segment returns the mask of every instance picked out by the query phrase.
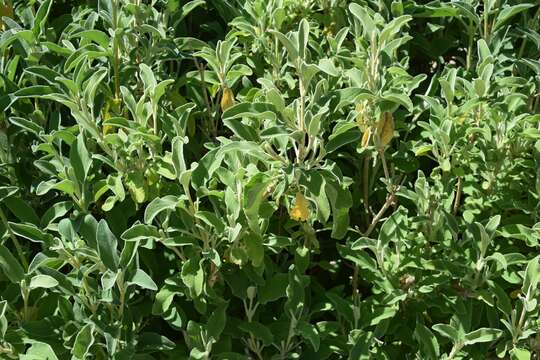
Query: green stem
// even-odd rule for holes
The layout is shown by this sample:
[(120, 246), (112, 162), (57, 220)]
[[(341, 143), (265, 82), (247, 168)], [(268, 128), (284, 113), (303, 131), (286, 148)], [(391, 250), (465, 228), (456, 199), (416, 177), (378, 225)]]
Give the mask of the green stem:
[(24, 321), (28, 321), (28, 302), (29, 294), (25, 284), (22, 289), (23, 305), (23, 319)]
[(120, 297), (120, 304), (119, 311), (118, 315), (119, 315), (120, 322), (123, 322), (123, 318), (125, 305), (125, 300), (126, 290), (124, 280), (124, 274), (121, 270), (120, 272), (117, 279), (117, 285), (119, 289)]
[(453, 208), (453, 214), (456, 215), (459, 209), (460, 201), (461, 203), (462, 184), (463, 180), (461, 176), (457, 178), (458, 179), (456, 191), (456, 195)]
[(484, 0), (484, 11), (483, 15), (484, 25), (484, 38), (487, 43), (489, 43), (489, 32), (488, 34), (489, 28), (489, 22), (488, 24), (489, 18), (489, 9), (487, 9), (487, 5), (488, 1), (486, 0)]
[(285, 356), (289, 351), (291, 344), (292, 339), (294, 336), (294, 329), (296, 326), (296, 318), (293, 316), (290, 323), (287, 339), (283, 348), (282, 349), (281, 358), (285, 360)]
[(448, 360), (449, 360), (453, 359), (456, 354), (460, 351), (463, 346), (461, 343), (456, 343), (452, 348), (452, 349), (447, 359)]
[(366, 155), (363, 166), (363, 175), (362, 180), (363, 190), (364, 204), (364, 208), (369, 218), (369, 170), (370, 156)]
[(469, 44), (467, 52), (466, 63), (466, 67), (467, 71), (469, 71), (472, 65), (472, 55), (474, 43), (474, 37), (475, 31), (473, 31), (473, 28), (475, 27), (469, 26)]
[(306, 136), (305, 129), (305, 90), (303, 82), (303, 77), (301, 72), (299, 69), (299, 80), (300, 102), (300, 106), (298, 120), (299, 118), (298, 129), (302, 132), (301, 141), (299, 145), (299, 150), (297, 160), (298, 165), (304, 158), (305, 154), (305, 134)]
[(119, 49), (118, 38), (116, 32), (118, 25), (118, 0), (112, 0), (112, 16), (113, 38), (113, 61), (115, 84), (115, 99), (120, 99), (120, 89), (119, 68), (119, 60), (120, 62), (119, 53)]
[(382, 164), (385, 177), (385, 178), (389, 184), (390, 181), (390, 177), (387, 164), (384, 153), (384, 149), (383, 149), (379, 151), (379, 152), (381, 159)]
[(369, 236), (374, 229), (377, 224), (381, 219), (388, 208), (394, 203), (395, 199), (395, 195), (398, 190), (397, 188), (392, 190), (392, 191), (387, 197), (385, 202), (377, 214), (376, 214), (364, 235), (365, 237), (369, 237)]

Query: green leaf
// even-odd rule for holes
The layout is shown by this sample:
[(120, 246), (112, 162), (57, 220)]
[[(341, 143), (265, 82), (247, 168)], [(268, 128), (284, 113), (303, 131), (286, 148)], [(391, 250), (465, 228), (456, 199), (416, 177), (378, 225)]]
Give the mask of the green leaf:
[(31, 241), (40, 243), (49, 244), (52, 240), (52, 236), (40, 230), (39, 228), (32, 224), (14, 223), (10, 222), (9, 225), (13, 232), (18, 236), (22, 237)]
[(397, 210), (393, 212), (391, 216), (385, 221), (381, 227), (378, 239), (379, 239), (379, 250), (382, 250), (382, 247), (387, 246), (391, 241), (398, 244), (406, 238), (407, 230), (407, 210), (401, 205)]
[(107, 291), (113, 288), (118, 278), (119, 272), (113, 272), (109, 270), (106, 271), (106, 272), (102, 274), (101, 279), (102, 292), (103, 291)]
[(525, 242), (528, 247), (534, 247), (538, 246), (538, 242), (539, 238), (536, 234), (534, 230), (522, 224), (507, 224), (498, 229), (498, 234), (504, 238), (517, 239)]
[(170, 350), (174, 348), (176, 344), (170, 340), (165, 336), (152, 332), (142, 332), (138, 337), (138, 342), (137, 346), (138, 348), (138, 352), (143, 353), (153, 352), (160, 351), (165, 351)]
[(448, 338), (452, 341), (460, 340), (461, 338), (460, 333), (456, 329), (451, 326), (447, 324), (435, 324), (437, 325), (433, 325), (432, 329), (436, 331), (443, 336)]
[(247, 254), (250, 260), (254, 267), (258, 267), (262, 265), (264, 260), (264, 252), (263, 241), (262, 237), (256, 234), (247, 234), (244, 240), (246, 247)]
[(118, 269), (118, 264), (119, 262), (117, 250), (117, 240), (113, 233), (110, 230), (108, 225), (106, 221), (102, 219), (98, 224), (96, 236), (100, 258), (103, 263), (106, 267), (114, 272)]
[[(197, 7), (205, 4), (207, 3), (203, 0), (192, 0), (182, 5), (181, 14), (178, 21), (181, 21), (190, 13)], [(170, 3), (172, 2), (169, 0), (169, 4)]]
[(162, 81), (155, 86), (154, 91), (152, 95), (152, 100), (156, 103), (158, 103), (161, 98), (165, 93), (166, 90), (168, 86), (174, 83), (174, 79), (170, 79)]
[(152, 314), (157, 315), (162, 314), (168, 311), (174, 299), (176, 292), (171, 289), (168, 286), (162, 287), (156, 295), (152, 308)]
[(192, 290), (195, 295), (197, 296), (201, 295), (203, 290), (204, 284), (204, 272), (197, 258), (191, 258), (183, 264), (182, 269), (181, 276), (184, 283), (188, 288)]
[(402, 27), (410, 21), (412, 20), (412, 17), (408, 15), (403, 15), (395, 18), (386, 25), (382, 31), (379, 39), (379, 43), (383, 44), (386, 42), (393, 40), (394, 36), (399, 33)]
[(361, 24), (363, 29), (365, 40), (371, 41), (374, 35), (378, 35), (378, 30), (375, 23), (373, 19), (366, 9), (368, 7), (363, 7), (356, 3), (352, 3), (348, 6), (350, 11), (354, 16)]
[(46, 98), (47, 95), (55, 94), (56, 93), (55, 89), (49, 86), (39, 85), (28, 86), (17, 91), (12, 95), (15, 99), (30, 98)]
[(262, 103), (242, 102), (231, 107), (226, 110), (223, 114), (223, 121), (229, 121), (233, 119), (245, 118), (264, 119), (276, 119), (276, 110), (273, 104), (269, 103)]
[(140, 224), (136, 224), (131, 227), (122, 233), (121, 238), (125, 241), (131, 242), (136, 241), (143, 241), (149, 239), (156, 239), (160, 238), (159, 232), (155, 226), (151, 225)]
[(205, 211), (198, 211), (195, 215), (195, 217), (211, 227), (215, 232), (219, 234), (222, 233), (225, 229), (225, 225), (222, 220), (217, 217), (213, 212)]
[(208, 320), (207, 329), (208, 335), (217, 341), (219, 338), (225, 327), (227, 318), (226, 315), (226, 311), (229, 303), (223, 303), (218, 306), (211, 315)]
[(305, 18), (300, 21), (298, 31), (298, 46), (297, 46), (299, 57), (304, 60), (306, 59), (306, 53), (309, 37), (310, 28), (309, 23)]
[(327, 178), (326, 189), (326, 193), (332, 207), (332, 212), (333, 220), (331, 237), (337, 239), (342, 239), (346, 234), (349, 227), (349, 210), (352, 206), (352, 198), (350, 192), (347, 190), (342, 188), (339, 184), (331, 182)]
[(342, 147), (350, 143), (359, 142), (360, 138), (361, 138), (362, 134), (357, 128), (354, 128), (349, 131), (339, 133), (334, 136), (334, 134), (331, 135), (325, 147), (326, 152), (329, 153), (333, 152)]
[(510, 352), (510, 359), (513, 360), (530, 360), (531, 358), (531, 354), (529, 350), (521, 348), (513, 348)]
[(30, 223), (34, 225), (38, 225), (40, 221), (38, 216), (31, 205), (26, 201), (20, 198), (16, 197), (9, 197), (2, 201), (9, 209), (20, 221)]
[(23, 360), (59, 360), (52, 348), (49, 344), (29, 339), (28, 343), (32, 345), (26, 350), (26, 354), (19, 354), (18, 359)]
[(147, 207), (144, 214), (144, 222), (148, 224), (152, 223), (153, 219), (160, 213), (165, 210), (174, 210), (178, 203), (178, 198), (172, 195), (168, 195), (161, 198), (156, 198), (150, 202)]
[(414, 332), (414, 337), (418, 340), (421, 345), (422, 350), (426, 358), (433, 359), (438, 359), (440, 355), (440, 351), (439, 344), (436, 337), (434, 335), (424, 324), (417, 322)]
[(259, 234), (261, 233), (260, 224), (260, 212), (261, 206), (265, 199), (265, 194), (271, 181), (266, 175), (259, 173), (252, 177), (246, 185), (245, 184), (243, 205), (244, 213), (248, 220), (249, 227), (254, 233)]
[(74, 204), (70, 201), (61, 201), (57, 202), (47, 209), (47, 210), (43, 215), (40, 222), (41, 227), (45, 228), (49, 225), (55, 220), (66, 215), (72, 208)]
[(493, 25), (493, 31), (497, 30), (497, 29), (503, 25), (508, 21), (514, 16), (535, 6), (535, 4), (525, 3), (523, 4), (519, 4), (504, 8), (503, 10), (499, 12), (495, 21)]
[(23, 268), (6, 246), (0, 244), (0, 266), (5, 274), (12, 283), (19, 283), (25, 276), (25, 272)]
[(235, 154), (242, 154), (243, 159), (248, 159), (251, 157), (263, 161), (267, 161), (271, 158), (264, 152), (259, 144), (253, 142), (243, 141), (235, 141), (226, 144), (205, 154), (203, 158), (200, 160), (192, 174), (192, 184), (195, 189), (198, 189), (204, 185), (212, 176), (222, 163), (226, 155)]
[(86, 30), (75, 33), (71, 38), (75, 38), (79, 37), (88, 41), (93, 41), (100, 46), (105, 49), (107, 49), (108, 48), (111, 41), (108, 35), (100, 30), (93, 29), (91, 30)]
[(70, 161), (75, 173), (75, 175), (80, 184), (83, 184), (86, 180), (91, 163), (92, 160), (86, 148), (85, 142), (82, 133), (77, 137), (76, 143), (73, 143), (70, 150)]
[(468, 333), (464, 337), (465, 342), (463, 343), (466, 345), (471, 345), (477, 343), (494, 341), (500, 337), (503, 333), (503, 331), (499, 329), (489, 328), (481, 328)]
[(40, 6), (34, 18), (34, 20), (32, 30), (35, 36), (38, 36), (42, 31), (45, 23), (49, 14), (53, 1), (51, 0), (45, 0)]
[(373, 342), (372, 337), (373, 339), (372, 333), (359, 330), (354, 330), (351, 332), (351, 336), (353, 339), (353, 343), (354, 345), (351, 350), (350, 354), (350, 358), (353, 359), (364, 360), (368, 360), (372, 359), (370, 352), (370, 347)]
[(119, 266), (123, 269), (128, 268), (128, 267), (136, 257), (138, 248), (139, 248), (139, 241), (129, 241), (124, 244), (120, 256)]
[(156, 87), (157, 83), (153, 72), (151, 68), (147, 65), (143, 63), (142, 62), (139, 66), (140, 70), (140, 75), (145, 87), (145, 91), (150, 89), (154, 89)]
[(290, 62), (295, 63), (296, 62), (299, 56), (299, 50), (287, 36), (277, 30), (269, 29), (268, 31), (276, 37), (279, 41), (286, 49), (289, 56)]
[(413, 112), (413, 104), (409, 97), (405, 94), (389, 93), (390, 94), (385, 94), (382, 99), (401, 105), (406, 108), (409, 112)]
[(47, 275), (35, 275), (35, 276), (31, 278), (30, 283), (28, 287), (31, 289), (41, 288), (45, 288), (47, 289), (56, 287), (59, 284), (57, 280), (51, 276)]
[(98, 252), (99, 250), (97, 239), (97, 234), (98, 222), (92, 215), (88, 214), (83, 217), (80, 226), (79, 233), (90, 247)]
[(253, 320), (252, 322), (242, 322), (237, 325), (239, 329), (247, 333), (252, 334), (257, 339), (261, 340), (264, 346), (268, 346), (273, 343), (274, 337), (272, 333), (269, 328), (262, 324)]
[(96, 94), (97, 89), (107, 74), (108, 73), (107, 69), (102, 67), (96, 70), (88, 80), (85, 84), (84, 87), (83, 95), (86, 102), (90, 107), (90, 108), (94, 108), (94, 105)]
[(296, 329), (299, 335), (306, 340), (308, 340), (315, 351), (319, 351), (320, 342), (320, 338), (317, 330), (315, 326), (305, 321), (299, 321)]
[(245, 124), (241, 121), (237, 119), (227, 119), (223, 121), (226, 126), (233, 131), (235, 135), (244, 140), (251, 141), (258, 141), (259, 137), (255, 129), (251, 126)]
[(71, 354), (78, 359), (84, 359), (86, 358), (91, 346), (93, 345), (95, 339), (93, 334), (94, 330), (94, 326), (92, 323), (88, 323), (81, 328), (76, 337), (74, 343)]
[(137, 269), (133, 275), (129, 282), (129, 284), (133, 284), (139, 286), (140, 288), (147, 289), (155, 291), (157, 291), (157, 286), (150, 276), (147, 273), (140, 269)]
[(40, 136), (44, 131), (44, 129), (38, 124), (32, 121), (18, 117), (10, 117), (9, 119), (11, 123), (37, 136)]
[(275, 274), (268, 279), (265, 284), (260, 290), (258, 299), (261, 304), (265, 304), (286, 296), (286, 289), (288, 285), (288, 274), (278, 273), (280, 274)]
[(6, 199), (17, 193), (18, 189), (17, 187), (11, 186), (1, 186), (0, 189), (0, 203), (3, 203), (5, 199)]
[(346, 321), (352, 323), (354, 316), (351, 302), (345, 299), (345, 297), (340, 294), (333, 292), (328, 292), (324, 295), (329, 299), (333, 306), (335, 312), (340, 316)]
[(523, 281), (522, 290), (523, 294), (528, 294), (530, 291), (530, 298), (534, 297), (537, 290), (538, 284), (540, 280), (540, 266), (539, 262), (540, 258), (540, 255), (539, 255), (529, 261), (525, 270), (525, 276)]

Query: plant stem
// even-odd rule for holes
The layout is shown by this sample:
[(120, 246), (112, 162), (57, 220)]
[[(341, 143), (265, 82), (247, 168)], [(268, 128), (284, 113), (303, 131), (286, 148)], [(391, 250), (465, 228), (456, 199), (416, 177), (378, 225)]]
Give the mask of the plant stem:
[(474, 38), (475, 30), (474, 32), (472, 31), (473, 27), (471, 25), (469, 28), (469, 45), (467, 50), (466, 63), (466, 70), (469, 71), (472, 65), (472, 54), (474, 43)]
[(527, 296), (523, 302), (523, 306), (517, 326), (517, 330), (516, 334), (519, 336), (513, 338), (513, 343), (515, 344), (517, 343), (522, 332), (522, 328), (524, 324), (525, 320), (526, 310), (528, 299), (528, 294)]
[(363, 190), (364, 204), (364, 208), (369, 217), (369, 168), (370, 156), (371, 155), (367, 154), (364, 160), (363, 169), (363, 176), (362, 180)]
[(456, 215), (459, 209), (459, 206), (461, 201), (462, 185), (462, 177), (458, 177), (458, 179), (456, 191), (456, 195), (453, 208), (453, 214)]
[(291, 345), (291, 341), (294, 335), (294, 329), (296, 326), (296, 319), (293, 314), (291, 318), (287, 339), (282, 349), (281, 356), (282, 359), (285, 359), (285, 355), (289, 350)]
[(28, 290), (26, 287), (26, 285), (23, 285), (22, 289), (23, 305), (23, 319), (24, 321), (28, 321), (28, 299), (29, 295)]
[(385, 177), (388, 183), (390, 181), (390, 177), (388, 169), (387, 164), (384, 153), (384, 149), (383, 149), (379, 151), (379, 152), (383, 166), (383, 169)]
[(113, 38), (113, 61), (115, 84), (115, 99), (120, 99), (120, 90), (119, 67), (119, 49), (118, 38), (116, 32), (118, 25), (118, 0), (112, 0), (112, 16)]
[(120, 302), (119, 315), (120, 321), (123, 321), (124, 310), (125, 304), (125, 300), (126, 290), (123, 283), (119, 285), (120, 298)]
[(460, 343), (456, 343), (452, 348), (452, 349), (447, 359), (448, 360), (449, 360), (453, 359), (456, 354), (461, 350), (462, 346)]
[(385, 202), (379, 211), (375, 216), (372, 221), (365, 233), (364, 236), (368, 237), (374, 229), (377, 224), (383, 216), (387, 209), (394, 203), (395, 199), (395, 194), (398, 189), (394, 189), (391, 193), (389, 193), (387, 197)]
[(352, 280), (352, 292), (353, 300), (358, 294), (357, 295), (358, 290), (358, 283), (359, 269), (358, 265), (354, 264), (354, 268)]
[(488, 44), (489, 42), (489, 36), (488, 31), (489, 31), (488, 27), (489, 13), (489, 9), (487, 9), (487, 5), (488, 1), (486, 0), (484, 0), (484, 10), (483, 14), (484, 26), (484, 39)]
[(298, 129), (302, 132), (301, 141), (299, 145), (299, 150), (297, 158), (297, 164), (301, 163), (305, 155), (305, 135), (306, 137), (305, 128), (305, 89), (303, 83), (303, 78), (301, 73), (299, 70), (299, 81), (300, 103), (300, 107), (298, 117)]

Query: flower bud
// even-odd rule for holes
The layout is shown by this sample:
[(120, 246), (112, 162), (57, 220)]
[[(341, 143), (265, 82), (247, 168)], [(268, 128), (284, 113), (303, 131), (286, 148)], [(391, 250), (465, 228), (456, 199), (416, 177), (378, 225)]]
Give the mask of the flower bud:
[(256, 294), (256, 287), (252, 286), (249, 286), (247, 289), (247, 297), (251, 300), (255, 298)]
[(364, 148), (368, 146), (370, 138), (371, 138), (371, 127), (367, 127), (364, 132), (362, 137), (361, 144), (362, 148)]
[(295, 199), (295, 204), (293, 208), (291, 208), (289, 214), (291, 219), (302, 222), (306, 221), (309, 217), (309, 206), (308, 208), (309, 203), (308, 201), (301, 192), (297, 192)]
[(380, 146), (383, 147), (389, 144), (393, 137), (395, 127), (393, 118), (392, 113), (388, 112), (382, 113), (382, 115), (377, 125), (377, 133), (379, 136), (380, 142)]
[(223, 112), (229, 108), (234, 105), (235, 100), (234, 99), (234, 94), (232, 90), (230, 88), (226, 87), (227, 88), (224, 88), (221, 100), (221, 109)]

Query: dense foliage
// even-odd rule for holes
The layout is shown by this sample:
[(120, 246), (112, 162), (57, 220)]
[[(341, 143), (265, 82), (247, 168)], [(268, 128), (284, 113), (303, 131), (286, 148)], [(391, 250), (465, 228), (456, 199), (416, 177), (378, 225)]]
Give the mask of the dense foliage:
[(476, 359), (538, 359), (540, 354), (540, 263), (540, 4), (535, 0), (444, 0), (427, 3), (419, 0), (98, 0), (1, 0), (0, 47), (0, 359)]

